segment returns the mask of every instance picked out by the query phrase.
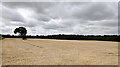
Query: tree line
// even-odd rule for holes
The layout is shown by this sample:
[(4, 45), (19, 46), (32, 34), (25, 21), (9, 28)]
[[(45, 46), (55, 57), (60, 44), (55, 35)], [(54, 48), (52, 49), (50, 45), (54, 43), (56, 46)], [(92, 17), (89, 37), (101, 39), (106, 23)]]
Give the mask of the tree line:
[(95, 40), (108, 41), (116, 41), (120, 42), (120, 41), (119, 38), (120, 40), (120, 35), (46, 35), (48, 36), (40, 35), (33, 36), (31, 35), (22, 36), (8, 35), (2, 35), (2, 37), (7, 38), (37, 38), (50, 39), (58, 39), (71, 40)]

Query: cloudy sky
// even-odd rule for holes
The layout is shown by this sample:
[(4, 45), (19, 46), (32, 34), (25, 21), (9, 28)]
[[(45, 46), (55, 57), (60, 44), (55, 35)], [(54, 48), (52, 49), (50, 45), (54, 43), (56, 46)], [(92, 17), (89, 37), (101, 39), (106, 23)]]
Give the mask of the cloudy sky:
[(28, 32), (28, 34), (39, 35), (64, 34), (78, 34), (85, 35), (90, 34), (94, 35), (106, 34), (118, 34), (118, 3), (116, 2), (3, 2), (2, 5), (2, 20), (0, 23), (0, 33), (5, 34), (14, 34), (13, 32), (16, 27), (22, 26), (27, 28)]

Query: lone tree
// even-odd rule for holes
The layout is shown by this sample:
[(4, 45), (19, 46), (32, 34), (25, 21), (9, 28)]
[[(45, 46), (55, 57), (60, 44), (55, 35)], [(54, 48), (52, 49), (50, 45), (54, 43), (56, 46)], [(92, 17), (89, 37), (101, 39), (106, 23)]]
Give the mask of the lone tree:
[(27, 39), (25, 37), (27, 33), (27, 31), (25, 27), (18, 27), (20, 28), (16, 28), (14, 31), (15, 35), (16, 33), (20, 33), (18, 34), (24, 38), (22, 39)]

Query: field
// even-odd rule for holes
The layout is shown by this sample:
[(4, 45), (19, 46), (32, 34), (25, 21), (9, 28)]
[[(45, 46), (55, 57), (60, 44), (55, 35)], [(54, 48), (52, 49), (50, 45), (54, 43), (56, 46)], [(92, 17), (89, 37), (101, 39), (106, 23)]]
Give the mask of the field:
[(7, 39), (2, 40), (2, 65), (118, 65), (118, 42), (106, 41), (96, 41), (78, 40), (64, 40), (46, 39), (29, 39), (25, 40), (14, 38), (5, 38)]

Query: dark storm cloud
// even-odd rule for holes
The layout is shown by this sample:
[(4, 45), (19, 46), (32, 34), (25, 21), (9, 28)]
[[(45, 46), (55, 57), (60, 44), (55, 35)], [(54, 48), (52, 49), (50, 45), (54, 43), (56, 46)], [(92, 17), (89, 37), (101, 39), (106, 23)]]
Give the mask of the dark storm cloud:
[[(32, 34), (32, 31), (36, 32), (37, 34), (42, 33), (48, 33), (46, 34), (52, 33), (50, 34), (59, 33), (67, 33), (84, 34), (108, 34), (108, 33), (114, 34), (118, 31), (116, 30), (115, 30), (118, 24), (117, 19), (118, 14), (117, 9), (118, 11), (117, 5), (118, 7), (117, 3), (113, 2), (100, 2), (102, 3), (96, 2), (5, 2), (7, 3), (3, 3), (3, 19), (6, 20), (2, 22), (5, 22), (4, 25), (6, 24), (12, 26), (22, 26), (29, 27), (29, 29), (32, 28), (31, 31)], [(21, 13), (22, 11), (19, 11), (19, 9), (23, 9), (23, 16)], [(27, 10), (29, 12), (24, 12)], [(26, 15), (28, 14), (29, 16)], [(102, 31), (99, 31), (100, 30)], [(112, 32), (113, 30), (113, 33)]]

